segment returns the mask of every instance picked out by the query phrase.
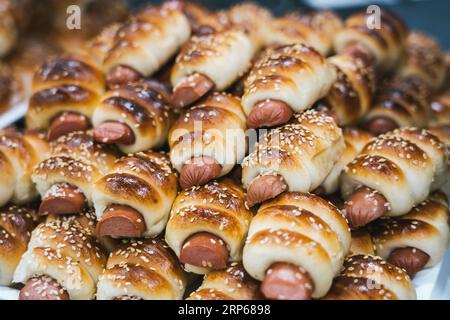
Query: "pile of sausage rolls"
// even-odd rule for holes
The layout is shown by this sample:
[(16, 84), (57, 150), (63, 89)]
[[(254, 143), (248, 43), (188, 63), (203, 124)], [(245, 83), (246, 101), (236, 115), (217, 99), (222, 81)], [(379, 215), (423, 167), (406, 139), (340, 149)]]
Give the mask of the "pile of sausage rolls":
[[(416, 273), (439, 264), (449, 244), (450, 140), (450, 59), (431, 36), (410, 29), (399, 17), (383, 8), (380, 29), (369, 29), (366, 12), (358, 12), (343, 20), (331, 10), (297, 11), (279, 17), (259, 5), (246, 2), (217, 12), (189, 1), (169, 1), (145, 7), (89, 36), (76, 34), (56, 56), (47, 56), (31, 76), (29, 106), (23, 127), (0, 130), (0, 285), (18, 287), (20, 300), (72, 300), (83, 299), (120, 300), (167, 299), (212, 300), (276, 299), (281, 300), (338, 299), (417, 299), (412, 280)], [(9, 50), (19, 33), (15, 15), (0, 11), (12, 20), (0, 19), (0, 55)], [(0, 103), (6, 98), (2, 90), (9, 85), (0, 66)]]

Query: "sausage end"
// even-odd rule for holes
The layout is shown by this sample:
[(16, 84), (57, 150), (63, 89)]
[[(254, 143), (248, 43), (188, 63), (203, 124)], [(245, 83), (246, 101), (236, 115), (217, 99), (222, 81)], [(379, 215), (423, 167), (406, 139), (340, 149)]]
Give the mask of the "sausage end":
[(299, 267), (289, 263), (274, 263), (266, 272), (266, 274), (261, 286), (261, 290), (265, 297), (269, 299), (280, 300), (310, 300), (311, 298), (314, 286), (310, 277), (306, 271)]
[(98, 236), (124, 237), (135, 238), (142, 237), (146, 227), (145, 222), (141, 214), (133, 208), (122, 205), (113, 205), (106, 208), (96, 227), (96, 232)]
[(184, 264), (188, 264), (199, 267), (209, 268), (215, 270), (226, 268), (229, 255), (227, 247), (224, 241), (219, 237), (207, 232), (200, 232), (189, 237), (184, 243), (180, 253), (180, 262)]

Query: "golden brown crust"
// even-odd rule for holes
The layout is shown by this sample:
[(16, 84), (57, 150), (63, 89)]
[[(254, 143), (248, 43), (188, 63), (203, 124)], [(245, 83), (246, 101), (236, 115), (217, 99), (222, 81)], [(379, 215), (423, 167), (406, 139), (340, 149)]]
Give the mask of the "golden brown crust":
[(350, 54), (342, 54), (329, 58), (329, 61), (336, 67), (337, 79), (323, 101), (324, 105), (328, 107), (333, 111), (337, 113), (337, 116), (341, 125), (355, 124), (363, 117), (370, 107), (375, 89), (375, 70), (373, 64), (369, 60), (359, 56)]
[[(188, 237), (199, 232), (208, 232), (219, 237), (222, 241), (226, 243), (229, 250), (229, 261), (236, 261), (240, 259), (242, 249), (248, 229), (249, 223), (251, 218), (251, 214), (245, 203), (245, 195), (243, 189), (233, 181), (228, 179), (217, 181), (213, 181), (203, 186), (193, 187), (184, 191), (178, 195), (172, 207), (171, 216), (168, 223), (166, 231), (166, 239), (170, 247), (179, 255), (182, 247)], [(196, 273), (205, 273), (203, 269), (202, 271), (197, 270)]]
[(181, 299), (183, 295), (186, 285), (186, 277), (173, 253), (161, 239), (147, 239), (141, 240), (123, 241), (110, 256), (106, 267), (100, 278), (97, 295), (98, 300), (112, 299), (124, 295), (129, 295), (151, 300), (168, 299)]
[(439, 45), (432, 37), (420, 32), (411, 32), (408, 37), (405, 46), (405, 58), (400, 70), (400, 77), (418, 77), (424, 80), (433, 90), (437, 90), (441, 87), (445, 77), (446, 67), (444, 53)]
[(354, 14), (347, 18), (344, 24), (344, 28), (335, 36), (335, 48), (338, 53), (343, 52), (350, 45), (357, 43), (363, 46), (371, 52), (374, 56), (378, 66), (381, 71), (385, 71), (393, 68), (400, 58), (403, 51), (403, 46), (406, 40), (409, 30), (403, 21), (393, 13), (383, 8), (379, 14), (380, 26), (373, 29), (373, 23), (369, 19), (373, 18), (365, 12), (359, 12)]
[(31, 232), (36, 224), (36, 216), (35, 211), (28, 207), (20, 207), (13, 205), (11, 205), (6, 207), (0, 208), (0, 285), (9, 286), (11, 283), (14, 270), (19, 262), (22, 255), (26, 250), (29, 241), (31, 236)]
[(345, 260), (343, 268), (340, 275), (334, 279), (333, 285), (329, 293), (324, 299), (331, 299), (360, 300), (364, 299), (371, 300), (389, 300), (393, 299), (412, 300), (416, 299), (416, 294), (410, 278), (403, 270), (388, 263), (379, 257), (368, 255), (353, 255)]
[(14, 274), (14, 281), (25, 283), (31, 278), (37, 275), (47, 275), (52, 278), (67, 291), (71, 299), (92, 299), (95, 292), (95, 286), (99, 276), (106, 263), (107, 256), (105, 252), (93, 234), (94, 224), (92, 213), (81, 215), (58, 217), (50, 216), (45, 223), (41, 223), (33, 232), (26, 252), (23, 256)]
[(13, 130), (5, 130), (0, 136), (0, 163), (4, 170), (4, 181), (0, 186), (2, 189), (2, 193), (0, 196), (0, 205), (4, 205), (10, 201), (17, 204), (29, 203), (35, 199), (37, 195), (36, 187), (31, 180), (31, 176), (34, 166), (49, 156), (49, 147), (45, 139), (43, 134), (35, 132), (27, 132), (23, 133)]
[(200, 287), (196, 291), (192, 292), (188, 298), (188, 300), (251, 300), (260, 299), (259, 286), (258, 282), (249, 276), (243, 267), (241, 263), (233, 262), (226, 269), (218, 271), (212, 271), (206, 275)]
[(173, 202), (177, 192), (177, 178), (167, 155), (163, 153), (149, 152), (144, 153), (142, 152), (122, 157), (112, 165), (107, 173), (95, 182), (93, 189), (93, 200), (97, 216), (100, 220), (108, 206), (113, 205), (125, 205), (130, 207), (140, 213), (146, 226), (144, 236), (155, 236), (162, 232), (164, 228)]
[(104, 91), (105, 82), (103, 74), (95, 62), (89, 56), (78, 54), (63, 54), (43, 64), (34, 74), (32, 88), (33, 94), (30, 99), (30, 107), (26, 118), (27, 124), (31, 129), (42, 128), (46, 128), (50, 125), (53, 118), (65, 111), (69, 111), (83, 115), (90, 119), (96, 106), (98, 105), (100, 98)]
[(364, 120), (366, 123), (379, 117), (386, 117), (394, 121), (398, 127), (413, 126), (423, 128), (427, 122), (429, 113), (428, 108), (429, 91), (422, 81), (416, 78), (408, 78), (410, 79), (395, 80), (381, 88), (376, 97), (373, 105), (367, 114)]
[(143, 151), (153, 148), (157, 148), (163, 145), (167, 137), (168, 130), (174, 119), (173, 111), (168, 105), (163, 94), (165, 94), (164, 90), (155, 90), (156, 83), (148, 83), (145, 81), (140, 81), (117, 88), (106, 93), (101, 104), (96, 109), (93, 116), (93, 123), (94, 127), (99, 126), (108, 121), (115, 121), (127, 125), (135, 137), (135, 141), (130, 141), (131, 143), (126, 144), (117, 143), (124, 153), (131, 153)]

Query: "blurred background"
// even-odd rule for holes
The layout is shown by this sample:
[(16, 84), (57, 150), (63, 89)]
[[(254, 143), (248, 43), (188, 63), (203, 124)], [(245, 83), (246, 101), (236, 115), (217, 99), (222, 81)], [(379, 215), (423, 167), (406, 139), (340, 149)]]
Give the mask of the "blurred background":
[[(294, 8), (310, 7), (327, 8), (334, 8), (344, 16), (354, 11), (364, 9), (369, 5), (374, 4), (385, 6), (390, 8), (403, 18), (414, 30), (420, 30), (433, 35), (445, 50), (450, 50), (450, 16), (450, 0), (395, 0), (373, 1), (361, 0), (252, 0), (270, 8), (277, 14), (281, 14)], [(231, 5), (243, 1), (233, 0), (200, 0), (199, 2), (211, 8), (225, 8)], [(126, 1), (133, 7), (137, 7), (145, 3), (161, 1), (135, 0)]]
[[(157, 4), (163, 0), (0, 0), (0, 121), (11, 121), (5, 116), (5, 112), (25, 99), (31, 91), (31, 81), (34, 70), (49, 57), (62, 52), (75, 52), (80, 50), (90, 39), (99, 34), (104, 27), (114, 22), (126, 20), (130, 13), (147, 4)], [(210, 9), (224, 9), (240, 2), (249, 1), (257, 2), (270, 9), (276, 15), (281, 15), (287, 12), (304, 8), (327, 8), (334, 9), (344, 18), (354, 11), (366, 10), (369, 5), (376, 4), (388, 8), (396, 13), (405, 20), (412, 30), (422, 31), (434, 37), (445, 51), (450, 51), (450, 0), (382, 0), (378, 1), (356, 0), (196, 0)], [(67, 29), (68, 9), (71, 5), (77, 5), (81, 12), (81, 29)], [(22, 112), (26, 109), (24, 105)]]

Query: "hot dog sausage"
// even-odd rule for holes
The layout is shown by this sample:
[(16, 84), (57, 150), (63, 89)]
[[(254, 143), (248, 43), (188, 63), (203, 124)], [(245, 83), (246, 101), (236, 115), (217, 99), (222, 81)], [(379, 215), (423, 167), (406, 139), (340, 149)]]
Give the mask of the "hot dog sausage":
[(310, 300), (313, 290), (313, 283), (306, 271), (299, 267), (289, 263), (274, 263), (266, 272), (266, 274), (261, 286), (261, 290), (265, 297), (269, 299), (286, 300)]
[(86, 131), (89, 127), (89, 122), (86, 116), (73, 112), (65, 112), (53, 119), (48, 130), (48, 140), (52, 141), (62, 136), (71, 132), (78, 131)]
[(215, 85), (213, 81), (206, 76), (202, 74), (195, 73), (185, 79), (180, 83), (173, 89), (172, 99), (172, 103), (174, 106), (182, 108), (191, 104), (198, 100), (210, 91)]
[(353, 192), (353, 193), (344, 204), (344, 212), (348, 220), (351, 229), (356, 229), (366, 225), (370, 222), (385, 214), (388, 202), (383, 195), (372, 189), (367, 187), (361, 187)]
[(142, 236), (146, 228), (145, 222), (142, 216), (139, 212), (128, 206), (120, 205), (111, 205), (105, 209), (104, 213), (97, 224), (96, 231), (98, 236), (125, 237), (133, 238)]
[(105, 121), (94, 129), (94, 140), (100, 143), (113, 144), (118, 143), (126, 145), (132, 145), (135, 141), (135, 136), (133, 131), (127, 124), (116, 121)]
[(184, 164), (180, 173), (180, 184), (183, 189), (189, 188), (195, 186), (202, 185), (213, 179), (218, 177), (221, 171), (221, 165), (214, 160), (208, 157), (195, 157), (190, 160), (185, 164)]
[(393, 120), (389, 118), (380, 116), (372, 119), (365, 123), (364, 128), (375, 136), (377, 136), (393, 130), (399, 127), (397, 123)]
[(86, 203), (86, 199), (82, 192), (76, 187), (68, 184), (63, 183), (61, 184), (57, 184), (51, 187), (47, 192), (43, 198), (39, 208), (39, 215), (56, 214), (73, 214), (82, 212), (84, 208)]
[(267, 99), (256, 104), (253, 108), (248, 116), (247, 123), (249, 128), (271, 127), (285, 123), (289, 121), (293, 114), (292, 110), (284, 101)]
[(416, 248), (406, 247), (408, 248), (399, 248), (392, 251), (387, 261), (403, 269), (412, 277), (419, 271), (423, 269), (428, 262), (430, 257), (428, 254)]
[(131, 67), (119, 65), (111, 69), (106, 76), (106, 80), (108, 88), (112, 89), (113, 88), (125, 85), (131, 82), (135, 82), (143, 77), (142, 75)]
[(48, 276), (38, 276), (29, 279), (25, 285), (21, 290), (19, 294), (19, 300), (70, 300), (69, 294), (67, 292), (57, 281), (52, 278)]
[(247, 190), (247, 205), (250, 207), (254, 206), (254, 205), (275, 197), (283, 192), (287, 190), (287, 185), (280, 176), (276, 175), (265, 175), (254, 179), (250, 185)]
[(229, 255), (229, 253), (226, 245), (222, 239), (208, 232), (200, 232), (189, 237), (184, 243), (180, 253), (180, 262), (184, 264), (188, 264), (199, 267), (210, 268), (216, 270), (226, 268)]

